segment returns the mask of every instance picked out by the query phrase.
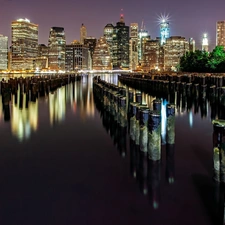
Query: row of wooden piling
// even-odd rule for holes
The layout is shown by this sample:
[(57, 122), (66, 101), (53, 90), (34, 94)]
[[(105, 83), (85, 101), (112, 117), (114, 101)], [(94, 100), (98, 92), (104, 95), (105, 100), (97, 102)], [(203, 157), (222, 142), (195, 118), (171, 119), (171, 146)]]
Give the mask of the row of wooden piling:
[(2, 101), (3, 105), (8, 105), (11, 99), (11, 94), (16, 94), (19, 89), (20, 93), (24, 93), (31, 96), (32, 99), (36, 99), (36, 97), (40, 96), (44, 96), (50, 92), (52, 92), (61, 87), (71, 82), (79, 81), (82, 77), (75, 74), (60, 74), (62, 75), (56, 74), (58, 75), (33, 76), (29, 77), (20, 77), (10, 78), (6, 81), (4, 78), (0, 83), (0, 92), (2, 96)]
[[(152, 109), (142, 102), (142, 94), (137, 92), (134, 99), (134, 92), (130, 90), (127, 90), (123, 87), (119, 87), (113, 84), (108, 83), (100, 79), (100, 77), (94, 77), (93, 88), (94, 94), (99, 101), (103, 106), (105, 110), (111, 114), (115, 119), (116, 122), (120, 124), (121, 127), (129, 127), (130, 136), (136, 145), (140, 146), (140, 150), (148, 155), (149, 159), (155, 161), (159, 161), (161, 158), (161, 106), (162, 103), (160, 99), (154, 100)], [(175, 142), (175, 106), (168, 104), (167, 107), (167, 143), (174, 146)]]

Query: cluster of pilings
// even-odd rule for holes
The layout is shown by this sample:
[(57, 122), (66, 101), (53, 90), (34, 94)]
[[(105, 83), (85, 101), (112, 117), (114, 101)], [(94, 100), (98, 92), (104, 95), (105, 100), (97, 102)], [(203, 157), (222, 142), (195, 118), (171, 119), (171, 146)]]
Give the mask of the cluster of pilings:
[(5, 116), (5, 120), (9, 120), (8, 116), (6, 115), (9, 115), (9, 104), (11, 100), (12, 95), (18, 96), (17, 95), (19, 91), (19, 95), (26, 94), (26, 99), (35, 102), (38, 97), (46, 96), (49, 92), (53, 92), (58, 88), (69, 83), (77, 81), (81, 79), (81, 76), (79, 76), (75, 74), (66, 74), (58, 75), (60, 74), (56, 75), (35, 76), (25, 77), (20, 77), (10, 78), (7, 80), (4, 79), (4, 77), (0, 83), (0, 93), (2, 97), (2, 103)]
[[(128, 144), (130, 151), (130, 170), (131, 174), (139, 183), (141, 192), (145, 195), (149, 196), (151, 203), (154, 209), (159, 208), (161, 171), (161, 148), (166, 148), (166, 176), (168, 183), (172, 184), (175, 180), (174, 175), (174, 161), (175, 139), (175, 109), (174, 105), (167, 105), (167, 141), (166, 145), (162, 145), (161, 136), (161, 106), (162, 102), (158, 99), (154, 100), (152, 109), (142, 102), (142, 94), (139, 92), (135, 92), (126, 88), (117, 86), (100, 79), (100, 77), (95, 77), (93, 83), (94, 98), (97, 109), (100, 111), (104, 126), (116, 145), (122, 157), (126, 157)], [(127, 139), (129, 133), (129, 143)]]
[[(122, 127), (126, 127), (128, 124), (130, 136), (135, 145), (139, 146), (141, 151), (148, 154), (149, 159), (156, 161), (161, 160), (161, 100), (157, 99), (153, 100), (153, 106), (152, 110), (147, 104), (142, 104), (142, 97), (141, 93), (136, 92), (136, 96), (134, 96), (134, 92), (124, 88), (125, 87), (119, 87), (113, 84), (108, 83), (100, 79), (100, 77), (95, 77), (94, 79), (93, 86), (94, 94), (103, 106), (105, 110), (111, 114), (120, 125)], [(174, 146), (175, 140), (175, 106), (168, 103), (166, 113), (167, 111), (167, 143)]]
[(151, 90), (151, 91), (154, 96), (167, 94), (170, 92), (178, 92), (185, 96), (195, 95), (197, 99), (198, 97), (202, 98), (206, 98), (207, 96), (212, 97), (219, 98), (225, 105), (225, 76), (219, 75), (210, 75), (210, 76), (202, 74), (184, 75), (143, 75), (135, 74), (137, 75), (127, 74), (122, 74), (118, 77), (121, 82), (126, 84), (137, 89)]

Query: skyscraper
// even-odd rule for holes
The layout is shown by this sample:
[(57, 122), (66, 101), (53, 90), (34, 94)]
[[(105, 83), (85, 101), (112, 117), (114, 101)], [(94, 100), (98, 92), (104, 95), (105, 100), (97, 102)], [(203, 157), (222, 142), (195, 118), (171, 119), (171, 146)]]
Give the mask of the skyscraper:
[(170, 37), (170, 32), (169, 23), (164, 19), (163, 18), (160, 24), (160, 33), (161, 45), (165, 44), (166, 40), (166, 39)]
[(129, 67), (129, 26), (126, 26), (124, 20), (123, 14), (121, 14), (120, 21), (118, 22), (114, 28), (113, 37), (112, 54), (113, 68), (118, 69), (128, 69)]
[(130, 58), (130, 67), (128, 67), (132, 70), (136, 70), (138, 65), (138, 23), (131, 23), (130, 28), (130, 56), (129, 54)]
[(26, 69), (30, 70), (33, 69), (33, 60), (37, 57), (38, 49), (38, 25), (36, 24), (31, 23), (30, 20), (26, 19), (18, 19), (17, 21), (13, 21), (11, 25), (12, 31), (12, 64), (11, 66), (13, 70), (19, 70)]
[(223, 46), (224, 48), (225, 44), (225, 21), (218, 21), (217, 24), (216, 43), (217, 46)]
[(87, 36), (87, 30), (83, 23), (82, 24), (80, 30), (80, 43), (83, 44), (84, 44), (84, 40)]
[(104, 36), (106, 40), (106, 42), (107, 42), (109, 46), (109, 50), (112, 57), (112, 53), (113, 37), (114, 28), (113, 24), (107, 24), (104, 28)]
[(7, 70), (8, 66), (8, 37), (1, 35), (0, 36), (0, 70)]
[(112, 68), (112, 62), (108, 44), (105, 37), (101, 37), (98, 41), (93, 55), (93, 69), (98, 70), (111, 70)]
[(79, 42), (75, 40), (70, 45), (66, 45), (66, 70), (69, 71), (81, 70), (85, 70), (89, 69), (89, 50), (88, 46), (84, 45)]
[(60, 27), (52, 27), (50, 30), (49, 38), (48, 43), (49, 50), (48, 61), (49, 69), (54, 70), (65, 70), (65, 49), (66, 45), (64, 28)]
[(189, 51), (191, 52), (195, 52), (195, 40), (193, 38), (189, 38)]
[(202, 43), (202, 51), (204, 51), (208, 52), (209, 50), (208, 37), (206, 33), (203, 34)]

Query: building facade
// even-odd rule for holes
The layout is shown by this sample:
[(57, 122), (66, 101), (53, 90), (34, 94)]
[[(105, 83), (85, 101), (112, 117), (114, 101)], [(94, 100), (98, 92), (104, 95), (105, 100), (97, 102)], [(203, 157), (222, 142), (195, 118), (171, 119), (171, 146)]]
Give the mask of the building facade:
[(160, 24), (160, 33), (161, 45), (162, 45), (166, 43), (166, 39), (170, 37), (170, 32), (169, 23), (165, 20), (163, 19)]
[(216, 43), (217, 46), (223, 46), (224, 48), (225, 44), (225, 21), (218, 21), (217, 24)]
[(26, 19), (19, 19), (17, 20), (12, 22), (11, 26), (12, 32), (12, 60), (11, 69), (14, 70), (30, 70), (34, 69), (33, 66), (33, 60), (37, 57), (38, 49), (38, 25), (30, 22), (30, 20)]
[(113, 36), (112, 55), (113, 68), (116, 69), (129, 69), (129, 26), (126, 26), (124, 20), (123, 14), (121, 14), (120, 20), (116, 25), (114, 28)]
[(0, 36), (0, 70), (7, 70), (8, 68), (8, 37), (1, 35)]
[(84, 45), (77, 41), (73, 41), (70, 45), (66, 45), (66, 62), (65, 67), (66, 71), (87, 70), (90, 69), (89, 60), (90, 55), (88, 46)]
[(112, 52), (113, 38), (114, 28), (113, 24), (107, 24), (104, 28), (104, 36), (109, 47), (110, 53), (112, 57)]
[(187, 52), (189, 51), (189, 43), (184, 37), (178, 36), (171, 36), (171, 37), (166, 39), (166, 42), (164, 46), (164, 70), (167, 71), (176, 71), (178, 66), (180, 62), (180, 58)]
[(48, 48), (49, 52), (48, 57), (48, 65), (50, 70), (65, 70), (65, 50), (66, 46), (65, 33), (64, 28), (60, 27), (52, 27), (50, 30), (49, 38), (48, 43)]
[(131, 23), (130, 26), (130, 52), (129, 57), (130, 57), (129, 61), (130, 63), (130, 67), (129, 65), (130, 70), (137, 70), (138, 64), (138, 23)]
[(189, 38), (189, 51), (191, 52), (195, 52), (195, 40), (193, 38)]
[(84, 39), (87, 38), (87, 30), (83, 23), (82, 24), (80, 30), (80, 43), (83, 44), (84, 44)]
[(98, 41), (93, 55), (93, 70), (112, 70), (112, 62), (109, 45), (108, 44), (105, 37), (101, 37)]
[(203, 35), (202, 42), (202, 51), (204, 51), (208, 52), (209, 50), (208, 36), (205, 32)]

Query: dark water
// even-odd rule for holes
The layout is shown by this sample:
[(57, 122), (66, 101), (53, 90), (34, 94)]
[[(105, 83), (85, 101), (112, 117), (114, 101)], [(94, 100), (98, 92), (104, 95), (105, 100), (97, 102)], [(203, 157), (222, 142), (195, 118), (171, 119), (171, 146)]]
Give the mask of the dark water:
[[(162, 158), (160, 163), (149, 163), (145, 155), (141, 154), (131, 141), (127, 129), (122, 129), (99, 108), (96, 108), (92, 91), (92, 79), (85, 77), (82, 81), (61, 88), (45, 97), (37, 99), (36, 102), (27, 101), (24, 93), (13, 97), (9, 108), (4, 109), (0, 101), (0, 220), (1, 224), (30, 225), (36, 224), (57, 225), (81, 225), (85, 224), (122, 225), (144, 224), (163, 225), (201, 225), (223, 224), (224, 198), (223, 189), (213, 181), (213, 142), (212, 111), (209, 103), (205, 101), (204, 106), (192, 104), (191, 109), (187, 110), (186, 104), (180, 100), (180, 107), (177, 105), (175, 126), (176, 132), (175, 146), (173, 150), (168, 149), (163, 142), (162, 149)], [(104, 75), (104, 79), (117, 83), (117, 76)], [(143, 93), (143, 99), (151, 106), (152, 97)]]

